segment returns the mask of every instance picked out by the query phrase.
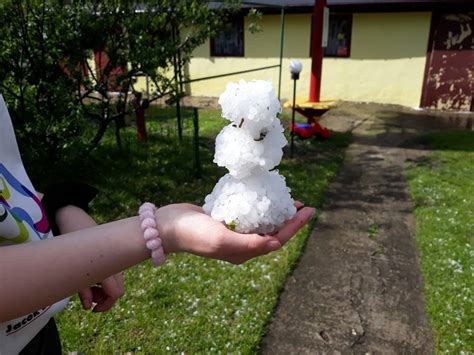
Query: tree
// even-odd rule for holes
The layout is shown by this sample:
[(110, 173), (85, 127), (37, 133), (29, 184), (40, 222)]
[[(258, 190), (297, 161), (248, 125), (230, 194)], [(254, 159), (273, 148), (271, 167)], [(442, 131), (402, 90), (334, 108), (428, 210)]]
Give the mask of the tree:
[(2, 1), (0, 5), (0, 72), (0, 90), (8, 104), (21, 146), (26, 160), (33, 161), (47, 157), (54, 161), (58, 159), (62, 149), (67, 148), (69, 142), (81, 134), (81, 113), (80, 106), (76, 105), (74, 80), (64, 73), (64, 64), (69, 49), (65, 44), (73, 42), (76, 34), (61, 31), (62, 21), (57, 14), (63, 12), (58, 3), (12, 1)]
[[(95, 122), (95, 136), (87, 142), (88, 150), (93, 149), (100, 141), (110, 124), (115, 123), (117, 139), (120, 143), (119, 128), (126, 112), (128, 95), (139, 76), (147, 75), (154, 84), (150, 99), (152, 101), (166, 94), (176, 94), (177, 84), (170, 69), (175, 63), (182, 67), (190, 58), (193, 50), (216, 32), (237, 8), (236, 1), (229, 1), (216, 8), (210, 8), (205, 0), (160, 0), (138, 1), (112, 0), (4, 0), (0, 5), (0, 89), (9, 105), (20, 141), (30, 147), (43, 146), (45, 155), (51, 160), (60, 159), (65, 149), (83, 144), (86, 122)], [(102, 64), (94, 68), (92, 64), (94, 53), (102, 58)], [(38, 158), (39, 150), (28, 152), (29, 157)], [(111, 88), (117, 90), (116, 94), (111, 93)]]

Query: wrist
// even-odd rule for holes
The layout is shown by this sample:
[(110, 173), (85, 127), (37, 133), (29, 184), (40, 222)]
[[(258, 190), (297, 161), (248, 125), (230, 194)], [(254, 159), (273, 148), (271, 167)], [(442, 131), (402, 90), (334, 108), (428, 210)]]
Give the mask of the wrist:
[(162, 236), (166, 253), (177, 253), (184, 252), (198, 254), (202, 248), (208, 248), (207, 240), (205, 236), (209, 231), (203, 226), (202, 221), (203, 212), (200, 207), (187, 203), (178, 203), (160, 207), (156, 212), (156, 219), (160, 235)]
[(158, 208), (155, 212), (155, 218), (157, 226), (158, 231), (160, 236), (165, 254), (169, 254), (176, 253), (180, 252), (180, 251), (175, 234), (172, 228), (167, 221), (165, 214), (163, 210), (167, 206)]

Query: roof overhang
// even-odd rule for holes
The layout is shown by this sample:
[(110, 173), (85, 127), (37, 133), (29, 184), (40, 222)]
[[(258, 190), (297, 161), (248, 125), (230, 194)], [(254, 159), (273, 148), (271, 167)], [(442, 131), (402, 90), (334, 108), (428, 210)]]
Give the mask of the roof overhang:
[(356, 12), (384, 12), (407, 11), (432, 11), (436, 10), (455, 11), (461, 9), (472, 9), (474, 12), (474, 2), (471, 0), (327, 0), (329, 6), (333, 11)]
[[(470, 11), (474, 11), (474, 0), (327, 0), (327, 6), (333, 10), (338, 11), (344, 11), (359, 12), (368, 11), (372, 12), (387, 11), (419, 11), (448, 10), (466, 9)], [(242, 0), (242, 6), (244, 9), (253, 7), (258, 9), (265, 13), (269, 13), (280, 11), (283, 6), (286, 12), (311, 12), (314, 6), (315, 0)]]
[[(327, 0), (327, 6), (335, 12), (384, 12), (407, 11), (427, 11), (440, 10), (453, 11), (466, 9), (470, 11), (474, 11), (474, 0)], [(263, 13), (279, 13), (284, 6), (286, 13), (306, 13), (312, 12), (316, 0), (242, 0), (242, 7), (244, 10), (248, 8), (257, 8)], [(216, 5), (222, 1), (210, 1)]]

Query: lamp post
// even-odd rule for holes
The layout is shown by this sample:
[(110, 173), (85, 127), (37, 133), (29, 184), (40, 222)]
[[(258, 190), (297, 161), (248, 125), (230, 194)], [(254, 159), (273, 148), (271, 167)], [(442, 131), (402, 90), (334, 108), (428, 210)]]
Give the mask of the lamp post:
[(299, 78), (301, 70), (302, 70), (302, 64), (300, 61), (296, 60), (292, 60), (290, 63), (289, 68), (291, 73), (291, 77), (294, 82), (293, 89), (293, 97), (292, 114), (291, 137), (290, 158), (293, 158), (294, 144), (294, 138), (295, 132), (294, 134), (295, 122), (295, 110), (296, 88), (296, 83)]

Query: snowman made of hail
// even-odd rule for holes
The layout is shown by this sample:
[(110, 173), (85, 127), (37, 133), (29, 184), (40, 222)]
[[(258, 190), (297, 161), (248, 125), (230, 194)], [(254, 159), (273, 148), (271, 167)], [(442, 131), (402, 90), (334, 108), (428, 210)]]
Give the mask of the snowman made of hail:
[(274, 168), (280, 163), (283, 153), (282, 149), (287, 143), (278, 115), (281, 111), (281, 105), (275, 94), (271, 82), (262, 80), (245, 81), (241, 80), (237, 83), (229, 83), (219, 98), (219, 103), (222, 108), (222, 116), (231, 122), (228, 126), (224, 127), (216, 138), (214, 161), (217, 165), (227, 168), (229, 172), (218, 181), (213, 190), (205, 199), (204, 211), (213, 218), (224, 223), (231, 229), (241, 233), (270, 233), (279, 229), (285, 222), (296, 214), (296, 209), (285, 180)]

